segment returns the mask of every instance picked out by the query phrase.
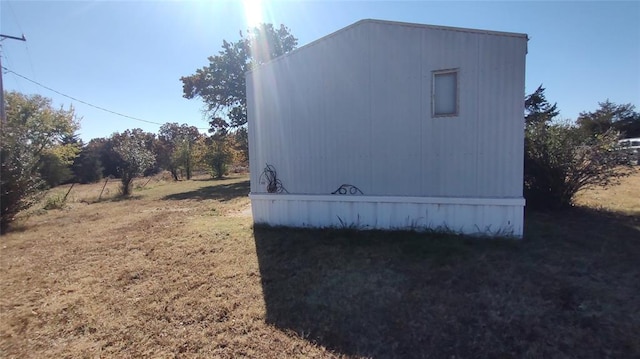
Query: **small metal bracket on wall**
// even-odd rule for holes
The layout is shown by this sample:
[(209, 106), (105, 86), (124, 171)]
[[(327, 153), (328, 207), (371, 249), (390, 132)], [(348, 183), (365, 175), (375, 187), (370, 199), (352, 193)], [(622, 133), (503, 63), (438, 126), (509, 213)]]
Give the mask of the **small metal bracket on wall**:
[(344, 195), (348, 194), (352, 195), (361, 194), (362, 196), (363, 192), (357, 187), (349, 184), (342, 184), (338, 189), (331, 193), (332, 194), (337, 194)]

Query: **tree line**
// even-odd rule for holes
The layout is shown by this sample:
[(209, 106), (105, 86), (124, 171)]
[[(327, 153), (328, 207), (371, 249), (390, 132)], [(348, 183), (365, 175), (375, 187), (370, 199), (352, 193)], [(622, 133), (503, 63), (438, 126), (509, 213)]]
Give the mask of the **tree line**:
[(195, 171), (208, 171), (213, 177), (220, 178), (226, 174), (230, 165), (246, 167), (248, 161), (246, 128), (242, 128), (235, 131), (222, 134), (207, 135), (200, 133), (196, 127), (185, 124), (167, 123), (161, 126), (157, 134), (144, 131), (138, 128), (127, 130), (121, 133), (114, 133), (110, 137), (93, 139), (85, 144), (73, 137), (74, 145), (81, 149), (72, 165), (68, 168), (67, 181), (82, 183), (91, 183), (107, 177), (128, 178), (142, 175), (146, 176), (156, 174), (164, 170), (168, 171), (174, 180), (191, 179)]
[(133, 179), (142, 175), (151, 175), (167, 170), (174, 180), (190, 179), (196, 171), (206, 171), (218, 179), (226, 174), (230, 165), (246, 166), (248, 161), (248, 148), (247, 133), (245, 128), (208, 135), (201, 134), (196, 127), (185, 124), (167, 123), (161, 126), (157, 134), (138, 129), (132, 129), (103, 138), (95, 138), (84, 144), (77, 134), (79, 126), (73, 107), (55, 109), (51, 100), (40, 95), (27, 95), (16, 92), (5, 92), (6, 108), (6, 121), (2, 122), (2, 131), (0, 135), (1, 168), (0, 179), (1, 185), (2, 233), (21, 210), (29, 207), (41, 199), (44, 190), (66, 183), (92, 183), (108, 177), (120, 179), (122, 196), (130, 195)]

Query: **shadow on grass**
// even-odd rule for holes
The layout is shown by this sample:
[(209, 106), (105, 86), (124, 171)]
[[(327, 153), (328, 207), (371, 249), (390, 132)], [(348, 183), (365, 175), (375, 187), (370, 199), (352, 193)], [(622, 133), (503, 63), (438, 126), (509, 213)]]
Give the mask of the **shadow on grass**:
[(115, 202), (133, 201), (142, 199), (143, 197), (142, 195), (136, 194), (132, 194), (127, 196), (119, 195), (114, 195), (116, 196), (98, 198), (91, 200), (84, 200), (88, 203), (92, 203)]
[[(244, 197), (249, 194), (250, 186), (249, 180), (226, 184), (219, 184), (208, 186), (192, 191), (173, 194), (163, 197), (164, 200), (179, 200), (192, 199), (197, 200), (216, 199), (222, 201), (227, 201), (239, 197)], [(208, 180), (212, 182), (216, 180)]]
[(223, 181), (233, 179), (238, 177), (236, 176), (227, 176), (220, 178), (208, 176), (209, 177), (201, 178), (192, 178), (191, 181), (202, 182), (212, 182)]
[(636, 228), (638, 218), (580, 209), (567, 212), (554, 214), (530, 213), (527, 222), (526, 239), (521, 241), (473, 239), (457, 236), (403, 232), (292, 229), (255, 226), (254, 233), (267, 312), (267, 322), (342, 354), (379, 358), (394, 357), (638, 357), (640, 346), (635, 335), (640, 329), (640, 267), (636, 264), (640, 254), (640, 229)]

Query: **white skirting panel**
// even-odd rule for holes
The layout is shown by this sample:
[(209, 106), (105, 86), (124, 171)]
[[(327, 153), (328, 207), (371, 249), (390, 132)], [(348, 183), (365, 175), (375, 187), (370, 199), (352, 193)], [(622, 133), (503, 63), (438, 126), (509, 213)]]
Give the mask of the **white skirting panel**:
[(367, 196), (331, 195), (258, 194), (251, 193), (250, 197), (254, 222), (277, 226), (306, 227), (347, 227), (361, 229), (411, 229), (415, 230), (438, 229), (473, 235), (490, 235), (522, 237), (523, 233), (524, 207), (526, 201), (522, 198), (468, 198)]

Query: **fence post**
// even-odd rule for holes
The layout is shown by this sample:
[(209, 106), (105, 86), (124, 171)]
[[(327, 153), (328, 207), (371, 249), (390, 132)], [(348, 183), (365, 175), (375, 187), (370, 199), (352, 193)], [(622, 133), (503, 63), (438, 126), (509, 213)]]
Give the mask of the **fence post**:
[(106, 186), (109, 179), (109, 177), (107, 177), (105, 181), (105, 184), (104, 184), (101, 192), (99, 196), (98, 201), (101, 200), (101, 197)]

